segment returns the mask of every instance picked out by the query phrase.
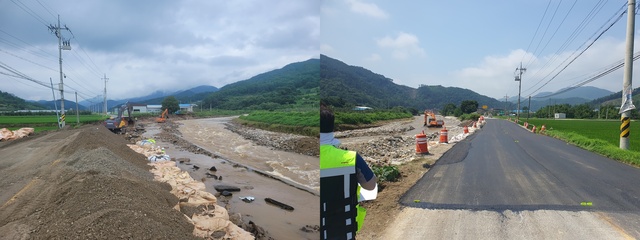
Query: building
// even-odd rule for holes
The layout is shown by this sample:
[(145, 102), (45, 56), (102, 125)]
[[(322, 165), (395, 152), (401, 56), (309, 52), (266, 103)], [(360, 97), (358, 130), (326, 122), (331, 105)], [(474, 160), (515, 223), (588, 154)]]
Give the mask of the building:
[(555, 119), (564, 119), (566, 118), (566, 114), (564, 113), (555, 113), (554, 116)]
[(193, 107), (197, 105), (195, 104), (179, 104), (180, 110), (182, 112), (193, 112)]
[(370, 110), (372, 109), (371, 107), (361, 106), (357, 106), (352, 109), (358, 111)]
[(162, 110), (162, 105), (148, 105), (146, 106), (147, 108), (147, 112), (150, 113), (160, 113)]

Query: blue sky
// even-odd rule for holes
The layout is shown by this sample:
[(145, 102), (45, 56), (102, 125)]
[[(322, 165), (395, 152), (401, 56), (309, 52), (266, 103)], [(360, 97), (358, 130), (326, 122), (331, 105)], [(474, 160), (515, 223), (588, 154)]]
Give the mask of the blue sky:
[[(562, 67), (562, 63), (586, 42), (604, 25), (608, 26), (619, 14), (621, 9), (626, 9), (626, 1), (621, 0), (609, 1), (580, 0), (556, 1), (405, 1), (354, 0), (323, 0), (321, 8), (321, 53), (351, 65), (361, 66), (390, 78), (396, 83), (416, 88), (421, 84), (451, 86), (467, 88), (488, 96), (503, 100), (505, 95), (518, 96), (518, 83), (514, 81), (514, 72), (521, 62), (528, 71), (523, 75), (522, 90), (523, 98), (545, 91), (556, 91), (582, 81), (624, 58), (625, 39), (627, 18), (626, 14), (591, 47), (563, 72), (545, 86), (538, 90), (547, 81)], [(622, 69), (586, 85), (618, 92), (622, 87)], [(586, 18), (591, 19), (578, 34), (573, 34)], [(567, 42), (572, 33), (575, 37), (572, 42)], [(594, 13), (591, 18), (587, 18), (590, 12)], [(633, 70), (635, 75), (640, 71)]]
[[(0, 62), (5, 64), (39, 81), (48, 83), (52, 77), (55, 84), (59, 83), (57, 39), (46, 27), (56, 22), (56, 15), (60, 15), (62, 24), (68, 26), (74, 33), (62, 32), (65, 38), (70, 39), (72, 51), (63, 51), (63, 71), (67, 77), (64, 82), (67, 100), (77, 89), (80, 101), (102, 94), (104, 83), (101, 79), (105, 73), (109, 79), (107, 96), (111, 99), (124, 99), (146, 95), (156, 91), (172, 92), (191, 88), (200, 85), (208, 85), (219, 87), (297, 62), (319, 57), (320, 0), (293, 1), (283, 0), (241, 0), (237, 1), (215, 0), (208, 1), (188, 0), (156, 0), (122, 1), (103, 0), (89, 1), (46, 0), (14, 0), (0, 2)], [(0, 89), (28, 100), (51, 100), (51, 89), (24, 80), (1, 74), (8, 71), (0, 67)]]

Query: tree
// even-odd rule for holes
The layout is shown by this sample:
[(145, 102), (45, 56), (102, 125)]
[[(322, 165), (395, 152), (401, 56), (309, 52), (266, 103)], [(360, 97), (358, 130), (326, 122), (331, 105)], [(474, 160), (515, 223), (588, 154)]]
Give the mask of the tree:
[(478, 102), (475, 100), (465, 100), (461, 102), (460, 110), (461, 109), (463, 113), (468, 114), (477, 111), (478, 106)]
[(445, 105), (442, 110), (442, 115), (444, 116), (448, 116), (453, 115), (454, 112), (456, 108), (456, 105), (452, 103), (449, 103)]
[(179, 103), (179, 101), (173, 96), (167, 96), (162, 102), (162, 110), (168, 109), (169, 114), (170, 113), (174, 113), (179, 110), (180, 110)]

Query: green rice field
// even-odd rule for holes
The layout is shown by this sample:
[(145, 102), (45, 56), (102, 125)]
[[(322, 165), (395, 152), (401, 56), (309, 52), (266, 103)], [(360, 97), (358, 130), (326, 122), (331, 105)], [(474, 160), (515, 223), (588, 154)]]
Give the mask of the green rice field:
[[(529, 124), (535, 125), (538, 129), (544, 124), (547, 129), (558, 131), (565, 133), (573, 133), (592, 139), (600, 139), (614, 146), (619, 146), (620, 135), (620, 121), (616, 120), (590, 120), (568, 119), (559, 120), (543, 119), (539, 119), (529, 119)], [(636, 121), (631, 121), (630, 138), (630, 150), (636, 151), (640, 152), (640, 122)]]
[[(15, 130), (24, 127), (34, 127), (36, 132), (57, 129), (57, 117), (54, 115), (47, 115), (45, 116), (0, 116), (0, 128), (7, 128), (11, 130)], [(80, 115), (80, 123), (83, 124), (103, 121), (106, 117), (102, 115)], [(76, 124), (76, 115), (66, 115), (66, 121), (67, 125), (72, 125), (72, 126)]]

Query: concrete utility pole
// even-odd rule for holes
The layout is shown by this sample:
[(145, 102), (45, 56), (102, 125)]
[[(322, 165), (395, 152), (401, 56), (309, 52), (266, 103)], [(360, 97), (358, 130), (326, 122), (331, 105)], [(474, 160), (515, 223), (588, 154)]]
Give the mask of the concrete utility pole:
[(520, 67), (518, 68), (516, 68), (516, 72), (515, 81), (518, 81), (519, 83), (518, 103), (518, 108), (516, 112), (517, 114), (516, 121), (519, 122), (520, 111), (520, 107), (521, 89), (521, 82), (522, 72), (523, 74), (526, 70), (527, 69), (522, 67), (522, 63), (520, 63)]
[(104, 74), (104, 78), (101, 79), (104, 80), (105, 85), (104, 90), (104, 98), (103, 102), (104, 106), (104, 115), (107, 115), (107, 90), (106, 85), (107, 87), (107, 81), (109, 80), (106, 76), (106, 74)]
[(76, 109), (77, 124), (78, 126), (80, 122), (79, 119), (79, 106), (77, 98), (77, 92), (75, 92)]
[[(628, 19), (627, 24), (626, 47), (623, 81), (622, 99), (621, 116), (620, 139), (620, 148), (627, 150), (629, 147), (630, 123), (630, 118), (631, 114), (628, 112), (634, 109), (631, 98), (632, 86), (633, 55), (634, 43), (635, 7), (635, 0), (628, 0), (628, 7), (627, 11)], [(630, 105), (629, 109), (625, 109), (625, 106), (628, 102), (628, 100)]]
[(530, 109), (530, 105), (531, 101), (530, 103), (531, 99), (531, 96), (529, 96), (528, 106), (527, 121), (529, 120)]
[(504, 114), (505, 116), (508, 115), (507, 110), (507, 105), (508, 95), (505, 95), (505, 101)]
[(65, 115), (64, 96), (64, 92), (63, 88), (64, 86), (63, 81), (62, 62), (62, 58), (61, 54), (62, 50), (71, 50), (70, 41), (63, 41), (63, 36), (62, 38), (61, 30), (65, 30), (70, 31), (68, 27), (61, 28), (60, 23), (60, 18), (58, 14), (58, 22), (56, 26), (52, 25), (48, 27), (51, 32), (55, 34), (58, 39), (59, 47), (59, 58), (60, 78), (60, 82), (59, 86), (61, 95), (61, 109), (60, 122), (59, 127), (62, 128), (65, 126)]

